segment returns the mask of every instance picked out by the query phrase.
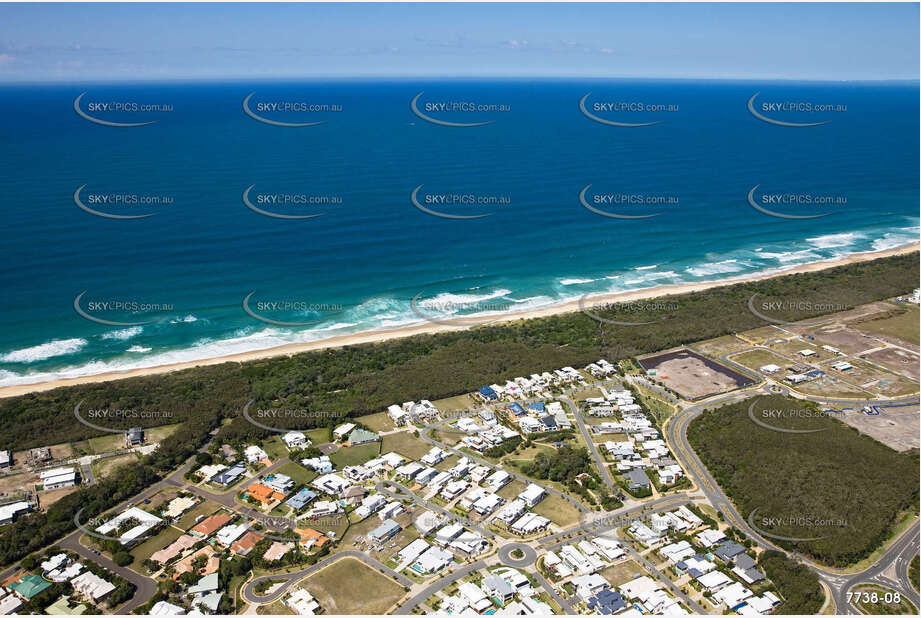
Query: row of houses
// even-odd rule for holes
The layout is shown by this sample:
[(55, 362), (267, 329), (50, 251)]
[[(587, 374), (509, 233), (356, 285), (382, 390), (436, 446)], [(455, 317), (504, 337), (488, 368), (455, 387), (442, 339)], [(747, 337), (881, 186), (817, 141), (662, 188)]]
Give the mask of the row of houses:
[(550, 397), (550, 388), (561, 387), (575, 384), (586, 384), (585, 377), (572, 367), (565, 367), (551, 372), (544, 372), (540, 374), (531, 374), (528, 378), (519, 377), (506, 381), (504, 385), (492, 384), (481, 387), (475, 394), (478, 398), (487, 403), (494, 402), (504, 399), (519, 399), (535, 397)]

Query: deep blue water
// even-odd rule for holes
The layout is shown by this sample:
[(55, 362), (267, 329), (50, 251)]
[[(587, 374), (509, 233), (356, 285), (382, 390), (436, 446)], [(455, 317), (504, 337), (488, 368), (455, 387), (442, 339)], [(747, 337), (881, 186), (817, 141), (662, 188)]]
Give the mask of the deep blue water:
[[(409, 303), (417, 294), (420, 312), (439, 317), (541, 306), (593, 293), (737, 276), (907, 243), (918, 239), (918, 85), (661, 81), (408, 81), (338, 81), (120, 85), (14, 86), (0, 87), (0, 175), (4, 189), (0, 279), (5, 299), (0, 331), (0, 385), (188, 360), (421, 321)], [(316, 126), (290, 128), (260, 123), (243, 113), (241, 102), (252, 91), (251, 109), (259, 102), (303, 102), (341, 106), (341, 110), (261, 115), (283, 122), (326, 121)], [(592, 112), (617, 122), (663, 122), (645, 127), (615, 127), (593, 121), (580, 112), (579, 100), (589, 92), (588, 110), (598, 101), (672, 105), (671, 112)], [(409, 101), (422, 90), (419, 107), (438, 101), (502, 105), (489, 112), (429, 112), (437, 120), (493, 123), (463, 128), (432, 124), (412, 113)], [(173, 202), (154, 206), (89, 204), (95, 195), (168, 196)], [(256, 201), (269, 193), (334, 197), (342, 203), (276, 206)], [(120, 113), (88, 109), (100, 102), (167, 104), (172, 111)], [(599, 194), (658, 196), (666, 203), (611, 207), (591, 200)], [(425, 201), (425, 195), (497, 196), (501, 203), (448, 206)], [(795, 112), (762, 108), (763, 103), (792, 101), (838, 105), (838, 111)], [(85, 90), (80, 109), (113, 122), (159, 121), (131, 128), (100, 126), (76, 115), (73, 100)], [(312, 219), (286, 220), (259, 215), (245, 206), (240, 195), (252, 184), (251, 202), (265, 210), (288, 215), (326, 213)], [(161, 304), (160, 311), (99, 310), (93, 303), (113, 300)], [(832, 196), (831, 204), (772, 204), (760, 195)], [(753, 117), (745, 104), (757, 91), (756, 112), (788, 122), (832, 122), (812, 127), (776, 126)], [(750, 207), (746, 194), (757, 185), (756, 203), (781, 214), (834, 214), (822, 218), (792, 219), (771, 217)], [(73, 193), (82, 185), (81, 202), (102, 213), (157, 215), (129, 221), (99, 217), (77, 208)], [(599, 216), (580, 205), (579, 194), (588, 184), (587, 201), (606, 212), (657, 217), (629, 220)], [(492, 214), (475, 219), (445, 219), (417, 210), (409, 196), (418, 185), (421, 205), (450, 215)], [(83, 291), (79, 306), (94, 317), (125, 323), (153, 321), (134, 327), (98, 324), (77, 314), (73, 299)], [(251, 291), (250, 309), (278, 322), (313, 322), (302, 327), (276, 326), (252, 318), (241, 305)], [(258, 302), (295, 302), (292, 310), (275, 310)]]

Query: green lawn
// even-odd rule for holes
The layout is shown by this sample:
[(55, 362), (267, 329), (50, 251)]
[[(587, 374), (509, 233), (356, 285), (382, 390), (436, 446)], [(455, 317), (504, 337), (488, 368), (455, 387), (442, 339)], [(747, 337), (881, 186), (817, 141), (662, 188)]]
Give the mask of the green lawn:
[(141, 564), (157, 551), (164, 548), (183, 535), (183, 531), (172, 526), (168, 526), (153, 538), (147, 540), (133, 548), (130, 553), (134, 559), (133, 563), (128, 567), (140, 574), (146, 575), (146, 570)]
[[(757, 349), (748, 351), (730, 356), (729, 359), (752, 370), (757, 371), (759, 367), (770, 364), (774, 364), (782, 368), (791, 365), (790, 361), (768, 350)], [(773, 375), (778, 378), (781, 378), (783, 374), (779, 373)]]
[(556, 524), (563, 528), (567, 528), (578, 523), (579, 517), (579, 512), (574, 505), (560, 497), (549, 494), (535, 506), (532, 511), (549, 519)]
[(410, 459), (417, 460), (421, 459), (432, 447), (421, 439), (414, 436), (412, 431), (405, 431), (397, 433), (391, 434), (383, 436), (383, 445), (380, 452), (385, 453), (394, 451)]
[(347, 558), (338, 561), (302, 581), (300, 585), (309, 591), (318, 601), (326, 614), (363, 614), (379, 615), (387, 613), (404, 595), (404, 588), (397, 582), (355, 559)]
[[(113, 434), (115, 433), (92, 438), (87, 441), (92, 454), (102, 454), (126, 448), (124, 433)], [(181, 426), (181, 422), (157, 427), (145, 428), (145, 444), (158, 442), (175, 432)]]
[(341, 470), (345, 466), (350, 466), (359, 465), (376, 457), (380, 454), (380, 440), (372, 443), (356, 446), (340, 448), (329, 457), (336, 467)]
[(204, 500), (191, 509), (187, 511), (181, 516), (176, 525), (183, 530), (187, 530), (192, 527), (195, 523), (196, 518), (200, 515), (210, 515), (214, 513), (220, 508), (219, 504), (208, 500)]
[(306, 468), (299, 464), (292, 462), (288, 462), (276, 470), (277, 472), (288, 476), (298, 485), (307, 484), (317, 476), (316, 472), (311, 469)]
[(94, 476), (98, 479), (104, 478), (112, 474), (116, 468), (138, 462), (139, 458), (137, 453), (126, 453), (128, 454), (104, 458), (93, 461), (92, 466)]
[(389, 417), (386, 412), (381, 412), (374, 414), (361, 416), (358, 420), (370, 430), (376, 432), (389, 431), (394, 429), (395, 427), (392, 421)]

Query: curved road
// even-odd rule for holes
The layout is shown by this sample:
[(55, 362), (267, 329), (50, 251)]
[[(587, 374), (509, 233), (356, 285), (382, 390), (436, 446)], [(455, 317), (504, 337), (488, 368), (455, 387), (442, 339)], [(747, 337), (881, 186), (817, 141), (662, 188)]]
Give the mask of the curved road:
[[(688, 407), (671, 418), (665, 428), (668, 441), (675, 453), (713, 506), (722, 512), (727, 522), (741, 530), (762, 547), (794, 555), (814, 570), (830, 589), (838, 613), (860, 613), (847, 602), (846, 593), (851, 586), (864, 581), (886, 581), (888, 586), (893, 587), (918, 606), (918, 595), (911, 586), (907, 578), (907, 564), (918, 552), (919, 531), (917, 525), (905, 533), (889, 547), (875, 564), (862, 572), (853, 574), (842, 574), (813, 562), (805, 557), (776, 546), (757, 532), (745, 521), (702, 463), (687, 441), (687, 428), (691, 421), (706, 409), (718, 405), (737, 401), (762, 394), (750, 390), (730, 394)], [(898, 580), (898, 584), (882, 574), (895, 564)], [(854, 405), (854, 400), (827, 399), (819, 403)], [(884, 401), (889, 404), (917, 401), (917, 396)], [(904, 568), (898, 568), (904, 562)]]

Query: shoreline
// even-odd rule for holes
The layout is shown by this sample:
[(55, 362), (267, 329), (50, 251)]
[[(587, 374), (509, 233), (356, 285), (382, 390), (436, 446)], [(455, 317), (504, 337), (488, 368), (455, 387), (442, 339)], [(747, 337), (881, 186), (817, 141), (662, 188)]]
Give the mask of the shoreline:
[[(478, 325), (502, 323), (580, 311), (581, 298), (546, 307), (499, 316), (460, 318), (433, 321), (391, 329), (367, 331), (331, 337), (309, 342), (293, 343), (275, 347), (197, 360), (69, 378), (0, 387), (0, 398), (50, 390), (60, 387), (103, 382), (134, 377), (157, 375), (203, 366), (208, 366), (231, 362), (244, 362), (297, 354), (302, 352), (382, 341), (421, 334), (428, 334), (467, 329)], [(748, 275), (699, 282), (661, 285), (627, 292), (606, 293), (584, 296), (584, 306), (591, 307), (599, 304), (616, 302), (623, 303), (706, 290), (751, 281), (758, 281), (793, 274), (819, 271), (839, 266), (919, 251), (919, 242), (879, 251), (858, 252), (840, 258), (797, 265), (787, 269), (756, 272)]]

